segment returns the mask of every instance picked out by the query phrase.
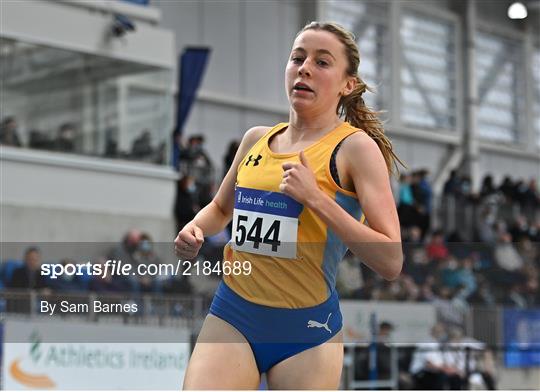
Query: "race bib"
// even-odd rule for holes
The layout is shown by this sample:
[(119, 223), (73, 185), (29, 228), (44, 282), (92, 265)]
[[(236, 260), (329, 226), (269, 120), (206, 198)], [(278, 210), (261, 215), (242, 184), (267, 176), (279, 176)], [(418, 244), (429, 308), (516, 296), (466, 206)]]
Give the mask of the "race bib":
[(296, 258), (297, 248), (298, 218), (302, 209), (303, 205), (286, 195), (278, 192), (264, 191), (249, 188), (235, 187), (235, 206), (233, 214), (233, 223), (231, 245), (234, 250), (283, 258)]

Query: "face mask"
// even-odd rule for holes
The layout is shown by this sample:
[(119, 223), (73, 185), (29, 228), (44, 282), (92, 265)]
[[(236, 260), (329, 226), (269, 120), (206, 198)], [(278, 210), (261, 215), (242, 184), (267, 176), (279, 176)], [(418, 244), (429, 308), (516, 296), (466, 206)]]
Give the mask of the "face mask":
[(196, 189), (196, 187), (194, 183), (193, 183), (189, 185), (186, 190), (187, 190), (187, 192), (192, 194), (195, 193)]
[(453, 270), (457, 269), (458, 265), (457, 261), (453, 260), (452, 260), (448, 262), (448, 268), (452, 270)]
[(151, 243), (147, 240), (143, 240), (139, 246), (139, 249), (144, 252), (146, 252), (151, 251), (152, 247)]

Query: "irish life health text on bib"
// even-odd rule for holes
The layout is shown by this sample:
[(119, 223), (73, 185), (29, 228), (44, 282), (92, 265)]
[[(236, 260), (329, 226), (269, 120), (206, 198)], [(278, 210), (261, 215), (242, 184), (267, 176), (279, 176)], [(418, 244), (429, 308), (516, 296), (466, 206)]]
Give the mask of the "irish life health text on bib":
[(276, 257), (292, 259), (296, 258), (297, 248), (298, 220), (303, 205), (286, 195), (278, 192), (265, 191), (249, 188), (235, 187), (235, 206), (233, 216), (233, 223), (231, 243), (234, 250), (241, 251)]

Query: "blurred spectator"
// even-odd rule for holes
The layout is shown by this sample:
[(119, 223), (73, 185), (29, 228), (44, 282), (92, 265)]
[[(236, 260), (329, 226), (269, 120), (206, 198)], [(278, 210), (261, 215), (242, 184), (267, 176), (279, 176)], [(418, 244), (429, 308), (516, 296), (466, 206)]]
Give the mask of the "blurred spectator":
[(491, 307), (496, 305), (496, 299), (494, 295), (489, 282), (485, 277), (481, 276), (478, 282), (478, 288), (469, 299), (470, 304), (476, 304), (483, 305)]
[(510, 226), (509, 231), (514, 242), (519, 242), (523, 238), (529, 238), (529, 225), (525, 216), (520, 213), (515, 219), (512, 225)]
[(443, 193), (446, 195), (450, 194), (451, 195), (457, 195), (460, 191), (460, 178), (458, 177), (457, 170), (453, 170), (450, 172), (450, 176), (443, 186)]
[(473, 271), (473, 262), (470, 257), (466, 257), (461, 261), (460, 266), (457, 271), (457, 281), (459, 290), (456, 296), (463, 300), (467, 300), (477, 289), (477, 282), (476, 277)]
[(414, 198), (417, 214), (416, 221), (417, 219), (417, 224), (420, 228), (422, 233), (422, 238), (424, 238), (430, 226), (431, 218), (432, 188), (427, 179), (429, 173), (426, 169), (422, 169), (413, 173), (412, 178), (411, 190)]
[(461, 329), (457, 327), (449, 327), (448, 332), (448, 340), (443, 351), (444, 370), (446, 381), (446, 389), (455, 390), (462, 390), (465, 385), (467, 373), (466, 368), (466, 359), (465, 346), (463, 338), (463, 333)]
[(439, 276), (440, 281), (445, 287), (449, 288), (453, 291), (459, 286), (459, 282), (458, 278), (459, 272), (459, 264), (457, 260), (454, 256), (451, 256), (442, 264), (440, 269)]
[(150, 235), (146, 233), (142, 233), (139, 240), (136, 251), (134, 252), (133, 257), (138, 265), (145, 265), (145, 269), (140, 271), (142, 273), (137, 273), (138, 285), (139, 290), (143, 292), (151, 292), (153, 291), (158, 292), (160, 291), (164, 281), (168, 280), (170, 276), (165, 274), (160, 275), (166, 271), (157, 271), (161, 273), (154, 276), (149, 273), (148, 266), (153, 265), (157, 267), (161, 262), (160, 258), (157, 255), (154, 250), (154, 244)]
[(139, 137), (134, 140), (132, 146), (131, 153), (131, 157), (137, 159), (147, 159), (152, 157), (154, 153), (154, 150), (152, 146), (150, 130), (146, 129), (142, 131)]
[(29, 147), (34, 149), (49, 150), (55, 150), (55, 141), (51, 139), (51, 137), (46, 133), (42, 131), (36, 129), (32, 129), (29, 133)]
[(133, 265), (134, 267), (138, 264), (134, 256), (138, 248), (142, 235), (141, 231), (137, 229), (130, 229), (124, 236), (120, 244), (113, 248), (110, 252), (108, 258), (112, 260), (122, 260), (122, 262)]
[(514, 200), (514, 185), (510, 176), (506, 176), (503, 180), (502, 184), (499, 188), (499, 190), (506, 198), (510, 200)]
[(214, 167), (204, 148), (204, 137), (201, 135), (194, 135), (189, 138), (187, 152), (189, 163), (187, 173), (194, 178), (197, 191), (195, 197), (195, 201), (201, 208), (207, 205), (212, 200), (212, 190), (214, 178)]
[(41, 261), (41, 254), (39, 249), (35, 247), (29, 247), (24, 254), (24, 265), (14, 270), (11, 279), (8, 283), (8, 288), (43, 289), (47, 287), (46, 277), (41, 275), (40, 271)]
[(55, 143), (55, 149), (59, 151), (66, 152), (73, 152), (75, 149), (75, 145), (76, 131), (74, 125), (70, 123), (65, 123), (60, 126)]
[(415, 385), (414, 389), (421, 390), (440, 390), (445, 389), (445, 383), (446, 379), (443, 354), (441, 350), (441, 345), (446, 339), (446, 332), (444, 326), (439, 323), (431, 327), (431, 336), (424, 342), (419, 343), (418, 347), (415, 351), (411, 362), (410, 369)]
[(195, 201), (194, 196), (196, 189), (195, 183), (192, 177), (188, 175), (183, 175), (177, 182), (175, 205), (174, 206), (174, 215), (176, 222), (177, 233), (189, 222), (192, 220), (199, 209)]
[(495, 243), (497, 238), (497, 234), (495, 230), (495, 224), (496, 214), (492, 213), (486, 208), (482, 212), (477, 225), (477, 234), (480, 241), (491, 244)]
[(395, 328), (393, 324), (388, 321), (383, 321), (378, 324), (380, 325), (379, 326), (377, 336), (377, 342), (380, 343), (388, 343), (392, 342), (392, 333), (394, 332)]
[[(82, 291), (87, 288), (87, 284), (91, 277), (90, 275), (86, 275), (86, 269), (82, 269), (81, 272), (84, 275), (72, 274), (66, 274), (68, 273), (61, 274), (54, 279), (49, 279), (49, 285), (52, 290), (64, 292)], [(64, 259), (59, 262), (65, 267), (68, 263), (74, 265), (78, 263), (74, 260), (70, 259)]]
[(493, 183), (493, 177), (490, 175), (486, 175), (483, 180), (482, 183), (480, 191), (480, 195), (482, 198), (487, 197), (491, 195), (496, 193), (497, 191)]
[(360, 264), (356, 258), (351, 254), (347, 254), (343, 260), (338, 265), (338, 270), (336, 282), (336, 288), (339, 292), (342, 298), (350, 298), (356, 290), (358, 290), (362, 285), (362, 278)]
[(179, 154), (178, 157), (177, 170), (181, 173), (187, 173), (189, 169), (190, 160), (188, 148), (187, 144), (182, 134), (173, 132), (174, 136), (174, 142), (178, 149)]
[(378, 377), (381, 379), (390, 379), (392, 376), (392, 361), (393, 359), (390, 346), (387, 345), (392, 342), (392, 333), (394, 332), (395, 328), (393, 324), (387, 321), (383, 321), (379, 323), (376, 339), (377, 344), (377, 367)]
[(399, 187), (398, 213), (400, 221), (401, 227), (407, 228), (415, 224), (417, 215), (416, 213), (416, 209), (414, 205), (414, 200), (411, 185), (411, 174), (402, 174), (400, 178)]
[(438, 262), (443, 260), (447, 258), (449, 254), (448, 248), (446, 246), (444, 242), (444, 236), (441, 230), (434, 231), (428, 244), (427, 245), (427, 255), (429, 260)]
[(163, 140), (157, 147), (155, 151), (153, 162), (157, 164), (166, 164), (167, 160), (167, 143)]
[(353, 293), (353, 297), (357, 299), (366, 300), (370, 300), (374, 298), (377, 294), (378, 289), (375, 276), (371, 275), (366, 277), (365, 276), (362, 286), (358, 290)]
[(104, 155), (105, 157), (116, 158), (118, 154), (118, 127), (116, 124), (115, 116), (109, 114), (105, 117), (105, 121), (104, 138), (105, 142)]
[(540, 208), (540, 191), (538, 187), (537, 179), (532, 177), (528, 184), (528, 187), (525, 195), (524, 196), (524, 202), (523, 211), (526, 216), (534, 216), (535, 209)]
[(223, 176), (224, 178), (232, 164), (237, 151), (239, 147), (239, 142), (236, 140), (234, 140), (229, 143), (226, 154), (224, 157)]
[(482, 378), (483, 384), (483, 388), (478, 389), (496, 390), (496, 377), (497, 371), (494, 357), (492, 351), (488, 349), (484, 349), (477, 356), (477, 367), (476, 371)]
[(0, 144), (10, 146), (21, 147), (22, 145), (18, 134), (16, 118), (14, 117), (6, 117), (0, 125)]
[(466, 318), (468, 314), (467, 304), (460, 300), (455, 298), (455, 292), (447, 286), (440, 285), (434, 287), (435, 295), (431, 301), (431, 302), (435, 307), (437, 315), (437, 319), (449, 325), (463, 327)]
[[(112, 292), (119, 292), (125, 290), (125, 286), (122, 282), (115, 278), (111, 273), (107, 273), (105, 276), (101, 275), (92, 275), (88, 287), (89, 291), (97, 293)], [(103, 272), (105, 269), (106, 258), (102, 257), (96, 261), (96, 264), (101, 264)]]
[[(138, 251), (142, 235), (141, 231), (137, 229), (130, 229), (124, 236), (121, 243), (109, 251), (108, 259), (120, 261), (125, 264), (129, 264), (132, 266), (132, 270), (135, 271), (137, 267), (138, 263), (136, 256), (136, 252)], [(114, 284), (120, 286), (123, 290), (130, 291), (138, 291), (138, 280), (136, 276), (132, 275), (125, 276), (124, 274), (119, 276), (114, 276)]]
[(494, 255), (497, 265), (501, 268), (507, 272), (515, 272), (520, 270), (524, 265), (523, 261), (521, 257), (515, 248), (512, 243), (512, 236), (508, 233), (502, 233), (499, 238), (499, 240), (495, 247)]
[(424, 284), (432, 269), (429, 262), (425, 248), (419, 247), (405, 253), (404, 267), (404, 271), (411, 277), (416, 284), (420, 285)]
[(471, 197), (472, 191), (472, 182), (470, 176), (466, 175), (463, 175), (460, 182), (460, 187), (458, 195), (463, 199), (468, 199)]
[(177, 294), (188, 295), (193, 293), (193, 289), (192, 285), (190, 281), (190, 275), (178, 274), (165, 282), (162, 289), (164, 293), (169, 294)]

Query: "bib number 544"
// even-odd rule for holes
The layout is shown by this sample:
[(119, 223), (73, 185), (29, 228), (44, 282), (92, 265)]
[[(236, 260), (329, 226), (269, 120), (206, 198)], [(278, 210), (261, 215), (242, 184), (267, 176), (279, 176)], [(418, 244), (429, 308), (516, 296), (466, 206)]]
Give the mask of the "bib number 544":
[(252, 223), (250, 227), (249, 225), (248, 216), (239, 214), (237, 216), (236, 227), (235, 244), (238, 246), (242, 246), (247, 241), (252, 242), (253, 249), (259, 249), (261, 243), (264, 244), (270, 245), (273, 252), (277, 252), (281, 242), (279, 239), (280, 228), (281, 222), (278, 220), (274, 220), (263, 235), (263, 217), (257, 217)]

